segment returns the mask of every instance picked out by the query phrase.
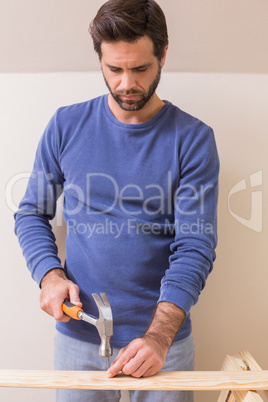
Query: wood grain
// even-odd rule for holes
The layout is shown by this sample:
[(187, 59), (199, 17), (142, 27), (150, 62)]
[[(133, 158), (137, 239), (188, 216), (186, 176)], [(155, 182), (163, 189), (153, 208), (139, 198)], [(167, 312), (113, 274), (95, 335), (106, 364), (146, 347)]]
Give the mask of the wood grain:
[[(246, 361), (251, 371), (257, 371), (262, 370), (262, 369), (250, 353), (247, 350), (245, 351), (240, 352), (241, 357)], [(268, 390), (263, 390), (265, 391), (261, 391), (260, 394), (262, 397), (264, 401), (268, 401)]]
[(39, 388), (52, 389), (59, 388), (72, 389), (135, 390), (230, 390), (261, 390), (268, 389), (268, 371), (231, 371), (227, 372), (219, 371), (202, 372), (198, 371), (189, 372), (183, 371), (165, 372), (161, 372), (152, 377), (146, 378), (135, 378), (123, 375), (119, 375), (114, 378), (107, 378), (105, 371), (64, 371), (42, 370), (0, 370), (0, 387), (29, 388)]
[[(228, 397), (227, 401), (230, 402), (234, 401), (239, 402), (260, 402), (264, 400), (260, 397), (260, 395), (255, 391), (255, 387), (250, 390), (232, 390), (232, 394)], [(243, 371), (244, 363), (240, 358), (240, 354), (238, 357), (232, 356), (227, 355), (224, 362), (223, 366), (224, 370), (230, 370), (231, 373), (232, 371), (233, 370), (243, 372), (250, 372), (248, 371)]]

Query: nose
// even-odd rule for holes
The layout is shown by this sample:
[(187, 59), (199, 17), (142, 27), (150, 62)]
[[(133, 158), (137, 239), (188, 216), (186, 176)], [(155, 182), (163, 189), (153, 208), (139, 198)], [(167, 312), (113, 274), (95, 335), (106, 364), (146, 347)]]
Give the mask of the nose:
[(122, 89), (127, 90), (125, 91), (130, 90), (135, 87), (136, 83), (136, 81), (133, 72), (129, 71), (125, 71), (123, 75), (121, 81), (121, 83)]

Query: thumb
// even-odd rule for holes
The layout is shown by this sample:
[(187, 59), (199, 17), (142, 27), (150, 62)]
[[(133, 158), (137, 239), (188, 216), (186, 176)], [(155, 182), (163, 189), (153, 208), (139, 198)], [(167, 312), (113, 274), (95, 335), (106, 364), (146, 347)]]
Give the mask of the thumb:
[(73, 284), (70, 288), (69, 291), (70, 302), (73, 304), (78, 305), (76, 306), (82, 307), (82, 304), (79, 297), (79, 290), (78, 286)]

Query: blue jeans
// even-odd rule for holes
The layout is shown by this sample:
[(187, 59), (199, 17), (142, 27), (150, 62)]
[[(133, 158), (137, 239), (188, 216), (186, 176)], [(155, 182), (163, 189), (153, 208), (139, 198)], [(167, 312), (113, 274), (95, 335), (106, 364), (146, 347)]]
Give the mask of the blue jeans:
[[(99, 346), (86, 342), (76, 340), (62, 334), (57, 331), (55, 338), (54, 365), (56, 370), (107, 370), (107, 359), (99, 356), (98, 352)], [(173, 344), (166, 357), (166, 362), (163, 371), (188, 371), (194, 369), (194, 343), (191, 335), (186, 338)], [(56, 402), (105, 402), (110, 401), (116, 402), (120, 401), (121, 393), (119, 390), (112, 391), (92, 390), (70, 390), (60, 389), (56, 391)], [(170, 402), (194, 402), (193, 391), (129, 391), (131, 402), (161, 402), (165, 401)], [(110, 363), (115, 359), (120, 349), (114, 347), (113, 355), (110, 359)]]

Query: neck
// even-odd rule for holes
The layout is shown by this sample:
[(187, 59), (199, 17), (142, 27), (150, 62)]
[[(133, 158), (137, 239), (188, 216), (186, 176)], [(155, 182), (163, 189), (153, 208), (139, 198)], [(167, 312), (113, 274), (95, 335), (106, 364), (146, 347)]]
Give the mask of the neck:
[(141, 110), (135, 111), (127, 111), (122, 109), (117, 103), (111, 95), (110, 93), (108, 96), (108, 105), (112, 113), (117, 120), (123, 123), (132, 124), (139, 124), (147, 122), (151, 119), (161, 110), (165, 103), (154, 93), (154, 94), (151, 98)]

